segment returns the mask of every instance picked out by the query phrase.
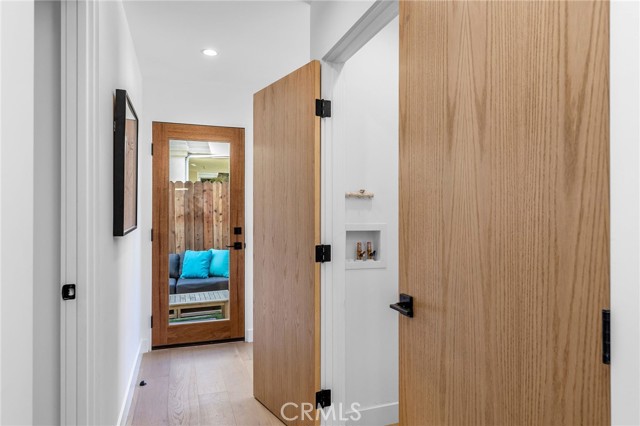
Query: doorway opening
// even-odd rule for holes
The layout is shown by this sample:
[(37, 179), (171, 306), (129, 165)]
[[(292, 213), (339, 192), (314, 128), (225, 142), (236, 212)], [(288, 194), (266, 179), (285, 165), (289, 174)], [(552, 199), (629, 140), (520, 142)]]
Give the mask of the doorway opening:
[(154, 122), (153, 197), (153, 290), (152, 294), (153, 314), (152, 327), (153, 347), (181, 344), (190, 344), (244, 338), (244, 129), (224, 127)]
[[(323, 175), (327, 177), (323, 202), (325, 206), (324, 224), (335, 253), (323, 290), (327, 288), (322, 314), (324, 335), (323, 348), (328, 354), (327, 368), (323, 369), (323, 381), (331, 383), (333, 403), (348, 407), (359, 404), (360, 424), (393, 424), (398, 422), (398, 313), (388, 307), (397, 302), (399, 265), (398, 246), (399, 224), (398, 182), (399, 174), (399, 116), (398, 112), (399, 84), (399, 18), (391, 17), (386, 24), (374, 27), (378, 31), (364, 42), (341, 50), (350, 52), (349, 58), (339, 55), (338, 62), (323, 63), (329, 84), (323, 85), (323, 95), (335, 103), (335, 114), (325, 128), (331, 126), (325, 148)], [(374, 29), (364, 28), (365, 33)]]

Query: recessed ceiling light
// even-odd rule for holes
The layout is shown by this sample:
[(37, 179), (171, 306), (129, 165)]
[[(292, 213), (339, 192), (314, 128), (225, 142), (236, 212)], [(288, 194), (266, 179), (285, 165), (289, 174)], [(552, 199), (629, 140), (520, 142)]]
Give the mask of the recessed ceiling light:
[(207, 56), (211, 56), (212, 57), (217, 55), (218, 54), (217, 51), (216, 51), (212, 49), (205, 49), (201, 51), (203, 52), (202, 53)]

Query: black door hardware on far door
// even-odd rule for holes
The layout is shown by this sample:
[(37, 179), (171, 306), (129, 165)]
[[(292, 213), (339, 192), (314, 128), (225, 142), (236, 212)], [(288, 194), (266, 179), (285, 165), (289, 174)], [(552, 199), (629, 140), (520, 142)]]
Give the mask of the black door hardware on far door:
[(397, 311), (403, 315), (412, 318), (413, 316), (413, 297), (408, 295), (400, 293), (400, 302), (390, 305), (390, 308)]
[(247, 245), (242, 242), (234, 242), (233, 245), (229, 245), (225, 246), (228, 248), (232, 248), (235, 250), (243, 250), (246, 246)]

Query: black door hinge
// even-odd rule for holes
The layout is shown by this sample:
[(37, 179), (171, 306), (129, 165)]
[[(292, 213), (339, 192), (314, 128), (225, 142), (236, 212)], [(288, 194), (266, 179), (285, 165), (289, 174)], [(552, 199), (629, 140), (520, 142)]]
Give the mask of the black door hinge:
[(62, 286), (61, 294), (63, 300), (72, 300), (76, 298), (76, 288), (75, 284), (66, 284)]
[(150, 328), (153, 328), (153, 316), (150, 316)]
[(321, 409), (322, 408), (323, 408), (331, 406), (331, 390), (329, 389), (324, 389), (317, 392), (316, 393), (316, 409), (319, 405)]
[(610, 309), (603, 309), (602, 312), (602, 363), (609, 365), (611, 356), (610, 351)]
[(321, 263), (330, 262), (331, 260), (331, 245), (316, 245), (315, 248), (315, 260), (317, 263)]
[(327, 118), (331, 117), (331, 101), (322, 99), (316, 99), (316, 116), (323, 118)]
[(152, 142), (151, 145), (151, 155), (153, 156), (154, 149), (153, 148), (154, 144)]
[(152, 242), (153, 240), (153, 229), (151, 229), (151, 238), (150, 236)]

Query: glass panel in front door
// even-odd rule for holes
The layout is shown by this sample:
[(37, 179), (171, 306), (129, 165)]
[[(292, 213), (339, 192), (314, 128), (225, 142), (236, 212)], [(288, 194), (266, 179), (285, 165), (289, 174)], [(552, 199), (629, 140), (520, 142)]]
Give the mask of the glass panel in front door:
[(230, 318), (230, 275), (230, 192), (230, 144), (226, 142), (210, 142), (170, 140), (169, 226), (169, 321), (170, 325), (206, 321), (224, 321)]

